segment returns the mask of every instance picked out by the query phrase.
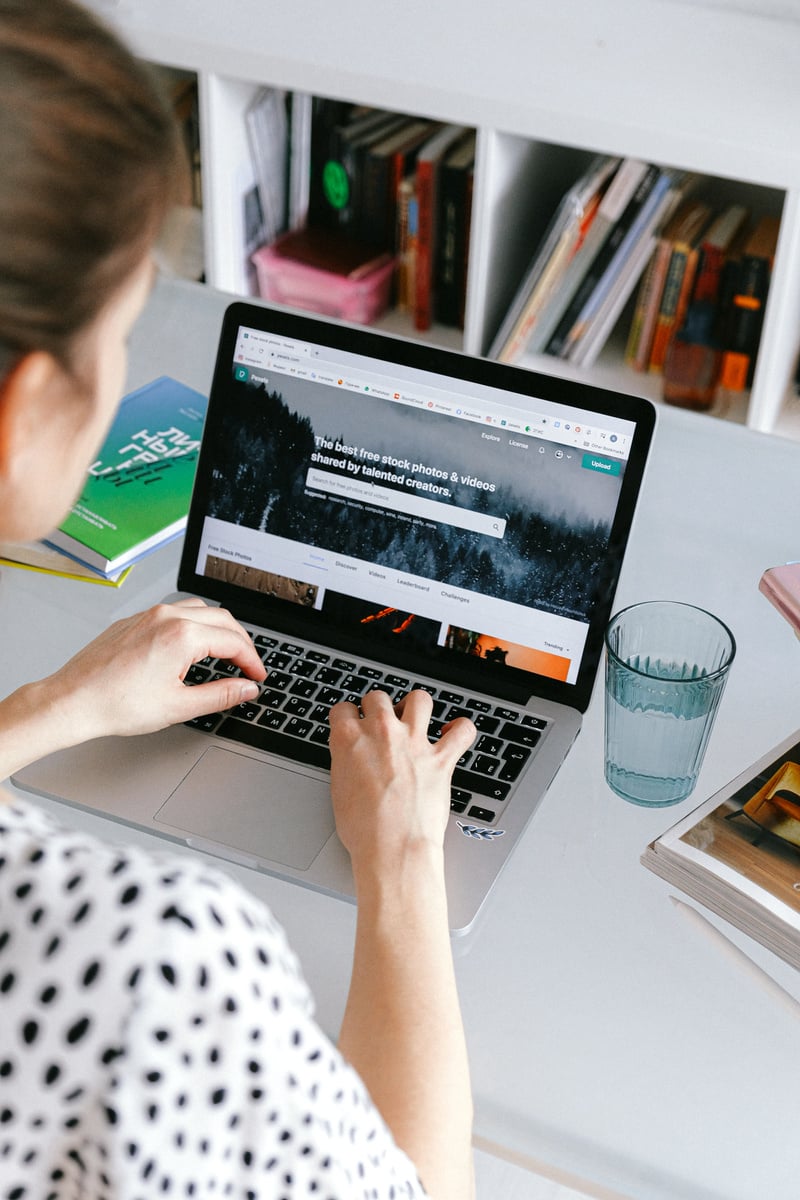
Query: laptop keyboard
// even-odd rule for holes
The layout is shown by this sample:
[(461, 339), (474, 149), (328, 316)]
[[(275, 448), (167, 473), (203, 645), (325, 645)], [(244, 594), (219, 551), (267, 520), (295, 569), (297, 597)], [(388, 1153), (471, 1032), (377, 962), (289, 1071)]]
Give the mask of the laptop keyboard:
[[(388, 693), (395, 703), (415, 687), (429, 691), (434, 701), (428, 737), (434, 742), (441, 734), (443, 727), (457, 716), (467, 716), (475, 723), (479, 736), (455, 768), (451, 789), (451, 810), (481, 823), (492, 824), (500, 814), (512, 787), (535, 752), (548, 722), (521, 709), (504, 706), (444, 686), (434, 686), (412, 677), (268, 635), (253, 633), (253, 641), (269, 673), (259, 697), (225, 712), (196, 718), (186, 724), (221, 737), (318, 768), (330, 769), (328, 713), (332, 705), (344, 699), (358, 705), (366, 693), (377, 688)], [(197, 684), (225, 674), (240, 675), (239, 669), (224, 660), (208, 658), (192, 666), (186, 678), (187, 684)]]

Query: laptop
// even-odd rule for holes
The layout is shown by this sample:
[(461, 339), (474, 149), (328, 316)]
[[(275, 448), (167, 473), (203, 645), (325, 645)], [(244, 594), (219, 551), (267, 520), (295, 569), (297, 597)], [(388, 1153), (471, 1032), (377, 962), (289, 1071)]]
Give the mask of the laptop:
[[(270, 674), (256, 703), (144, 737), (103, 739), (49, 756), (14, 775), (15, 785), (332, 895), (353, 899), (351, 863), (335, 832), (329, 793), (328, 710), (340, 698), (357, 703), (369, 688), (382, 687), (396, 700), (420, 686), (433, 694), (432, 739), (456, 714), (469, 714), (479, 735), (455, 771), (445, 850), (450, 921), (454, 933), (469, 930), (577, 735), (597, 674), (608, 620), (654, 428), (655, 408), (646, 400), (253, 302), (235, 302), (224, 316), (178, 577), (177, 594), (194, 594), (229, 608), (250, 631)], [(187, 684), (198, 683), (231, 665), (207, 660), (191, 669)]]

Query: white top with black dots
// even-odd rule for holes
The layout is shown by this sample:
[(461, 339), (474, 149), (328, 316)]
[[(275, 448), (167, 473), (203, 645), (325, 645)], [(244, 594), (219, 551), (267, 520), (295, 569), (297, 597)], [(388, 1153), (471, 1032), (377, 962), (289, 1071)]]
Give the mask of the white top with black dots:
[(425, 1196), (410, 1160), (397, 1148), (359, 1079), (313, 1020), (311, 997), (283, 933), (267, 908), (223, 874), (193, 860), (108, 846), (85, 835), (62, 830), (33, 806), (16, 802), (0, 808), (0, 1196), (5, 1200), (146, 1200), (156, 1197), (252, 1200), (402, 1200)]

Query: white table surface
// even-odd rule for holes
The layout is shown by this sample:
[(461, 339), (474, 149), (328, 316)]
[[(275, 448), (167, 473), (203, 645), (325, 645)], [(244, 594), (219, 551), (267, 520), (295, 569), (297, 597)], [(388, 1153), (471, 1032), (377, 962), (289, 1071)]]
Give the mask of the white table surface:
[[(709, 418), (664, 408), (614, 608), (642, 599), (675, 598), (707, 607), (729, 623), (738, 641), (737, 655), (696, 793), (679, 806), (654, 812), (628, 805), (606, 788), (602, 770), (602, 688), (598, 685), (577, 741), (499, 882), (475, 931), (456, 945), (458, 977), (472, 1065), (478, 1135), (521, 1159), (545, 1164), (563, 1177), (596, 1185), (597, 1194), (653, 1200), (795, 1200), (800, 1192), (797, 1070), (800, 1018), (696, 930), (669, 901), (670, 888), (638, 862), (646, 843), (800, 724), (800, 643), (756, 588), (764, 568), (800, 555), (800, 445)], [(151, 604), (174, 589), (179, 548), (173, 543), (139, 564), (119, 590), (7, 568), (0, 571), (0, 626), (4, 630), (2, 693), (50, 671), (110, 621)], [(354, 929), (353, 906), (227, 863), (223, 866), (268, 902), (286, 928), (316, 995), (321, 1023), (335, 1036), (344, 1006)], [(228, 300), (198, 284), (160, 283), (132, 338), (129, 389), (166, 372), (203, 391), (209, 387), (221, 315)], [(800, 978), (790, 967), (713, 916), (712, 920), (783, 987), (800, 999)], [(112, 840), (128, 838), (165, 849), (159, 840), (41, 800), (63, 820)]]

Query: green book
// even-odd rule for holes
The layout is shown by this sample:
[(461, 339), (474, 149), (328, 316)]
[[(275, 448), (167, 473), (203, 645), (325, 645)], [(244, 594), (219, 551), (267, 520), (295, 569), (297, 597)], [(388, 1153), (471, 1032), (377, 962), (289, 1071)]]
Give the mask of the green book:
[(45, 541), (105, 576), (118, 572), (183, 532), (191, 496), (208, 398), (170, 377), (164, 375), (123, 398), (111, 428), (95, 462), (91, 465), (84, 488), (67, 518)]

